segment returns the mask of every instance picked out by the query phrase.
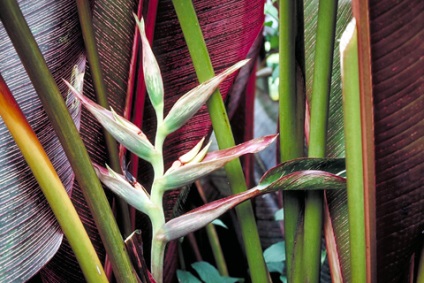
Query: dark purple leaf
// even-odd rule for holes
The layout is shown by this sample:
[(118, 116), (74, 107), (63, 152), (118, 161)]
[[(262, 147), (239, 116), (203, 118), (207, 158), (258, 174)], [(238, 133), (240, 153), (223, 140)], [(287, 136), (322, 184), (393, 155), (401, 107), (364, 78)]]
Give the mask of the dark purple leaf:
[[(18, 149), (2, 122), (0, 122), (0, 221), (0, 255), (0, 281), (4, 282), (21, 281), (27, 280), (40, 270), (53, 256), (57, 251), (62, 241), (62, 234), (56, 221), (43, 195)], [(23, 12), (46, 60), (68, 104), (70, 111), (75, 121), (79, 120), (80, 108), (74, 99), (73, 95), (68, 93), (65, 86), (60, 80), (64, 78), (71, 81), (71, 76), (74, 66), (83, 72), (85, 59), (83, 52), (76, 14), (72, 9), (75, 5), (74, 1), (20, 1), (20, 5)], [(72, 188), (74, 177), (71, 168), (50, 124), (39, 100), (2, 25), (0, 25), (0, 70), (14, 96), (45, 149), (68, 191)], [(69, 11), (66, 14), (59, 11)]]
[(414, 252), (421, 253), (424, 225), (424, 121), (424, 98), (423, 94), (424, 78), (424, 62), (423, 58), (424, 44), (424, 2), (411, 0), (398, 2), (390, 0), (377, 1), (373, 0), (369, 4), (371, 39), (372, 76), (373, 86), (375, 149), (376, 211), (377, 267), (377, 282), (404, 282), (409, 272), (409, 260)]

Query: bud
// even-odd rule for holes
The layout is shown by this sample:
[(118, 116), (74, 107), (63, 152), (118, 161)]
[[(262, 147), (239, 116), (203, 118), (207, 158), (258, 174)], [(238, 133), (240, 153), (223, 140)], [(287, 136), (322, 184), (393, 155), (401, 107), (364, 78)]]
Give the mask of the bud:
[(147, 91), (151, 102), (156, 112), (161, 111), (159, 112), (163, 113), (164, 96), (164, 91), (162, 78), (160, 70), (157, 62), (145, 33), (145, 27), (143, 19), (138, 20), (137, 16), (134, 15), (140, 34), (142, 44), (143, 60), (143, 69), (145, 82)]

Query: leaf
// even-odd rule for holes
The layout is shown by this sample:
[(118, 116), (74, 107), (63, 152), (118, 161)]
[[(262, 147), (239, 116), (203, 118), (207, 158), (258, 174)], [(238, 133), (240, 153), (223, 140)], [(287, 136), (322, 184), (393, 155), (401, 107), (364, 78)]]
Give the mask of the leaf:
[(181, 270), (177, 270), (177, 274), (178, 282), (185, 283), (200, 283), (202, 282), (193, 275), (190, 272)]
[(203, 282), (208, 283), (220, 282), (229, 283), (240, 282), (240, 278), (236, 278), (224, 276), (221, 276), (216, 268), (207, 262), (202, 261), (200, 262), (196, 262), (192, 264), (192, 266), (196, 271), (199, 275)]
[(167, 190), (180, 187), (193, 182), (203, 176), (204, 176), (213, 171), (224, 166), (228, 162), (244, 154), (258, 152), (266, 147), (276, 139), (276, 135), (272, 135), (252, 140), (228, 149), (216, 151), (207, 154), (201, 162), (197, 163), (190, 163), (177, 168), (172, 168), (166, 172), (163, 177), (158, 178), (157, 181), (163, 188)]
[(284, 209), (280, 209), (276, 211), (274, 215), (275, 222), (276, 221), (280, 221), (284, 220)]
[(298, 158), (281, 164), (267, 171), (264, 175), (259, 182), (260, 186), (264, 185), (268, 185), (275, 184), (281, 177), (296, 171), (305, 170), (320, 170), (336, 174), (345, 170), (345, 164), (344, 159), (340, 158), (333, 159), (329, 158)]
[[(130, 56), (130, 52), (135, 28), (132, 14), (136, 6), (135, 1), (112, 1), (94, 0), (92, 13), (94, 28), (104, 76), (110, 105), (118, 114), (122, 114), (125, 103)], [(77, 262), (75, 261), (65, 238), (64, 243), (58, 253), (42, 272), (44, 282), (85, 282)], [(81, 113), (81, 128), (80, 133), (93, 161), (99, 164), (106, 164), (107, 158), (102, 127), (87, 110), (83, 109)], [(83, 221), (100, 257), (105, 258), (103, 245), (81, 191), (76, 183), (73, 189), (72, 200)], [(70, 34), (69, 38), (75, 40), (72, 46), (79, 46), (83, 53), (83, 40), (79, 31), (79, 24), (75, 1), (68, 0), (63, 2), (63, 10), (54, 10), (64, 21), (54, 23), (61, 29), (65, 24), (75, 22), (77, 34)], [(88, 67), (84, 80), (84, 93), (90, 100), (95, 98), (91, 74)], [(56, 52), (52, 55), (56, 59), (69, 53), (65, 52)], [(47, 18), (39, 17), (35, 12), (33, 22), (47, 20)], [(61, 79), (67, 77), (59, 74), (57, 81), (62, 84)], [(49, 10), (48, 6), (42, 3), (42, 10)], [(63, 84), (63, 92), (67, 93), (67, 89)], [(52, 6), (58, 5), (52, 2)], [(63, 36), (60, 32), (57, 36)], [(31, 2), (31, 6), (36, 5)]]
[[(420, 1), (403, 1), (397, 4), (390, 1), (373, 1), (369, 5), (371, 40), (370, 44), (372, 67), (372, 101), (368, 101), (374, 106), (373, 117), (374, 125), (363, 125), (373, 128), (374, 137), (372, 141), (375, 148), (375, 180), (376, 254), (377, 258), (376, 267), (377, 282), (406, 282), (409, 272), (409, 260), (414, 253), (420, 253), (423, 239), (422, 232), (424, 225), (424, 200), (423, 193), (424, 181), (423, 177), (424, 167), (424, 111), (424, 98), (422, 90), (424, 62), (422, 58), (422, 37), (424, 33), (422, 26), (422, 17), (424, 13), (424, 4)], [(397, 19), (393, 20), (395, 14)]]
[[(2, 239), (0, 243), (0, 281), (26, 281), (38, 272), (56, 253), (62, 241), (62, 234), (56, 221), (42, 193), (14, 142), (8, 133), (3, 122), (0, 122), (0, 216), (0, 234)], [(52, 3), (36, 2), (22, 6), (23, 13), (26, 15), (33, 33), (39, 44), (49, 66), (63, 94), (67, 95), (65, 85), (59, 81), (62, 77), (71, 80), (72, 69), (76, 66), (82, 72), (84, 68), (84, 59), (82, 47), (77, 43), (82, 39), (79, 34), (78, 19), (73, 20), (65, 17), (60, 11), (68, 8), (70, 2), (62, 1)], [(0, 60), (0, 71), (46, 151), (68, 192), (70, 192), (74, 181), (74, 176), (69, 164), (26, 73), (2, 25), (0, 25), (0, 49), (2, 53)], [(67, 99), (69, 108), (74, 121), (78, 120), (81, 113), (79, 106), (75, 104), (72, 95), (68, 95)], [(56, 54), (64, 54), (59, 59)], [(51, 34), (48, 38), (44, 34)], [(56, 25), (59, 21), (62, 26)]]
[(285, 244), (283, 240), (272, 245), (265, 250), (264, 251), (264, 260), (267, 262), (281, 262), (285, 261)]

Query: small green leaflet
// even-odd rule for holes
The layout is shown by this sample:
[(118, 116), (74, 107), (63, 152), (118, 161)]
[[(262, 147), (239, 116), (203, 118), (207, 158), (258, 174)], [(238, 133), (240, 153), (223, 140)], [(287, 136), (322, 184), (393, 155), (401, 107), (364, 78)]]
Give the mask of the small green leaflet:
[(269, 247), (265, 250), (263, 254), (265, 262), (266, 262), (269, 272), (277, 272), (281, 274), (282, 274), (283, 271), (286, 258), (285, 257), (285, 243), (286, 242), (282, 241), (274, 244)]
[(223, 283), (233, 283), (240, 282), (240, 283), (244, 282), (244, 279), (225, 276), (221, 276), (218, 270), (213, 266), (207, 262), (201, 261), (200, 262), (196, 262), (191, 265), (198, 274), (201, 279), (201, 281), (191, 273), (187, 271), (177, 270), (177, 277), (179, 282), (190, 283), (218, 283), (216, 282)]

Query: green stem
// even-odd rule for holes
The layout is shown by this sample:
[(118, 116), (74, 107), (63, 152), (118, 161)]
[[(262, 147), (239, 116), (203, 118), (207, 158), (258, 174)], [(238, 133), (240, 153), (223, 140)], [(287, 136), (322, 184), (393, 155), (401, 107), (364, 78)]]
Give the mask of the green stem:
[[(303, 147), (304, 143), (303, 128), (304, 107), (302, 98), (303, 93), (298, 92), (296, 75), (297, 71), (296, 64), (296, 43), (295, 39), (296, 29), (296, 2), (291, 0), (279, 0), (279, 60), (280, 64), (279, 85), (279, 93), (280, 157), (281, 162), (287, 161), (295, 158), (303, 156)], [(299, 192), (291, 192), (285, 191), (283, 194), (283, 204), (285, 215), (284, 225), (286, 252), (287, 270), (288, 282), (294, 282), (294, 259), (300, 260), (301, 256), (294, 256), (294, 249), (296, 232), (299, 221), (301, 198)], [(297, 276), (301, 275), (296, 272)], [(302, 243), (297, 244), (302, 246)]]
[[(188, 0), (172, 0), (186, 41), (199, 81), (204, 82), (214, 76), (214, 71), (203, 36), (192, 1)], [(246, 202), (237, 206), (236, 210), (240, 224), (247, 256), (252, 282), (269, 282), (269, 276), (263, 258), (258, 259), (258, 255), (262, 255), (262, 250), (252, 207), (250, 202)], [(217, 140), (220, 149), (234, 147), (235, 143), (223, 101), (220, 92), (216, 91), (209, 100), (207, 104), (208, 109)], [(246, 184), (239, 158), (227, 164), (225, 168), (233, 194), (246, 191)]]
[[(319, 5), (316, 42), (312, 97), (311, 106), (310, 137), (308, 157), (325, 157), (328, 114), (328, 110), (331, 82), (333, 51), (334, 47), (337, 10), (337, 0), (320, 0)], [(303, 272), (305, 275), (305, 282), (319, 282), (320, 260), (323, 214), (323, 197), (322, 192), (315, 191), (313, 192), (308, 192), (305, 201), (305, 229), (304, 242), (309, 247), (303, 250)]]
[(86, 231), (59, 177), (37, 137), (26, 120), (24, 115), (6, 85), (0, 74), (0, 114), (33, 173), (42, 190), (66, 237), (67, 238), (85, 277), (88, 282), (108, 282), (101, 263)]
[[(164, 255), (167, 242), (161, 230), (165, 223), (165, 217), (163, 207), (163, 201), (164, 189), (155, 181), (159, 178), (163, 176), (164, 172), (163, 146), (166, 136), (162, 128), (162, 120), (163, 112), (159, 113), (157, 108), (155, 110), (159, 121), (157, 125), (157, 129), (155, 137), (155, 145), (156, 155), (152, 161), (152, 165), (154, 173), (154, 178), (151, 190), (151, 200), (157, 209), (149, 214), (152, 225), (152, 235), (151, 258), (151, 269), (152, 275), (158, 283), (163, 282), (163, 269)], [(158, 110), (162, 111), (162, 108)]]
[[(221, 275), (225, 276), (229, 276), (227, 265), (225, 259), (219, 239), (215, 227), (211, 222), (210, 224), (206, 225), (206, 230), (209, 242), (211, 246), (212, 252), (218, 269)], [(203, 188), (199, 181), (196, 181), (196, 186), (199, 194), (203, 202), (206, 204), (207, 202), (206, 196), (205, 196)]]
[(351, 275), (350, 282), (366, 282), (366, 255), (364, 197), (363, 174), (362, 145), (360, 99), (359, 68), (358, 59), (358, 51), (356, 25), (354, 19), (346, 29), (342, 37), (340, 45), (341, 59), (342, 88), (343, 94), (344, 125), (346, 156), (347, 193), (348, 203), (349, 228)]
[(214, 224), (211, 223), (205, 226), (206, 230), (209, 241), (217, 267), (219, 271), (222, 276), (227, 276), (229, 275), (225, 259), (216, 230)]
[(16, 0), (4, 0), (0, 12), (0, 17), (5, 28), (14, 45), (29, 76), (60, 141), (71, 164), (73, 170), (92, 214), (107, 252), (111, 259), (114, 273), (119, 282), (137, 282), (136, 274), (132, 266), (122, 238), (102, 187), (93, 168), (87, 151), (73, 121), (70, 116), (60, 92), (47, 66), (35, 40), (20, 10)]
[(421, 249), (421, 253), (418, 265), (417, 281), (415, 282), (420, 283), (424, 283), (424, 244)]
[[(80, 23), (84, 40), (87, 57), (90, 65), (90, 71), (92, 75), (94, 87), (98, 103), (104, 108), (109, 109), (109, 104), (107, 98), (107, 90), (104, 83), (104, 77), (102, 71), (101, 65), (91, 18), (90, 5), (89, 1), (85, 0), (76, 0), (77, 4)], [(118, 148), (116, 140), (108, 132), (104, 130), (104, 134), (110, 166), (115, 172), (122, 173), (119, 158)], [(119, 197), (117, 201), (118, 205), (118, 210), (120, 213), (120, 220), (119, 222), (122, 226), (124, 237), (131, 235), (131, 228), (129, 212), (127, 203)]]
[(152, 275), (157, 283), (163, 283), (163, 267), (165, 250), (167, 242), (161, 230), (165, 223), (165, 220), (162, 205), (162, 197), (160, 200), (160, 205), (158, 210), (149, 217), (152, 223), (152, 228), (153, 232), (152, 235), (151, 258), (151, 269)]

